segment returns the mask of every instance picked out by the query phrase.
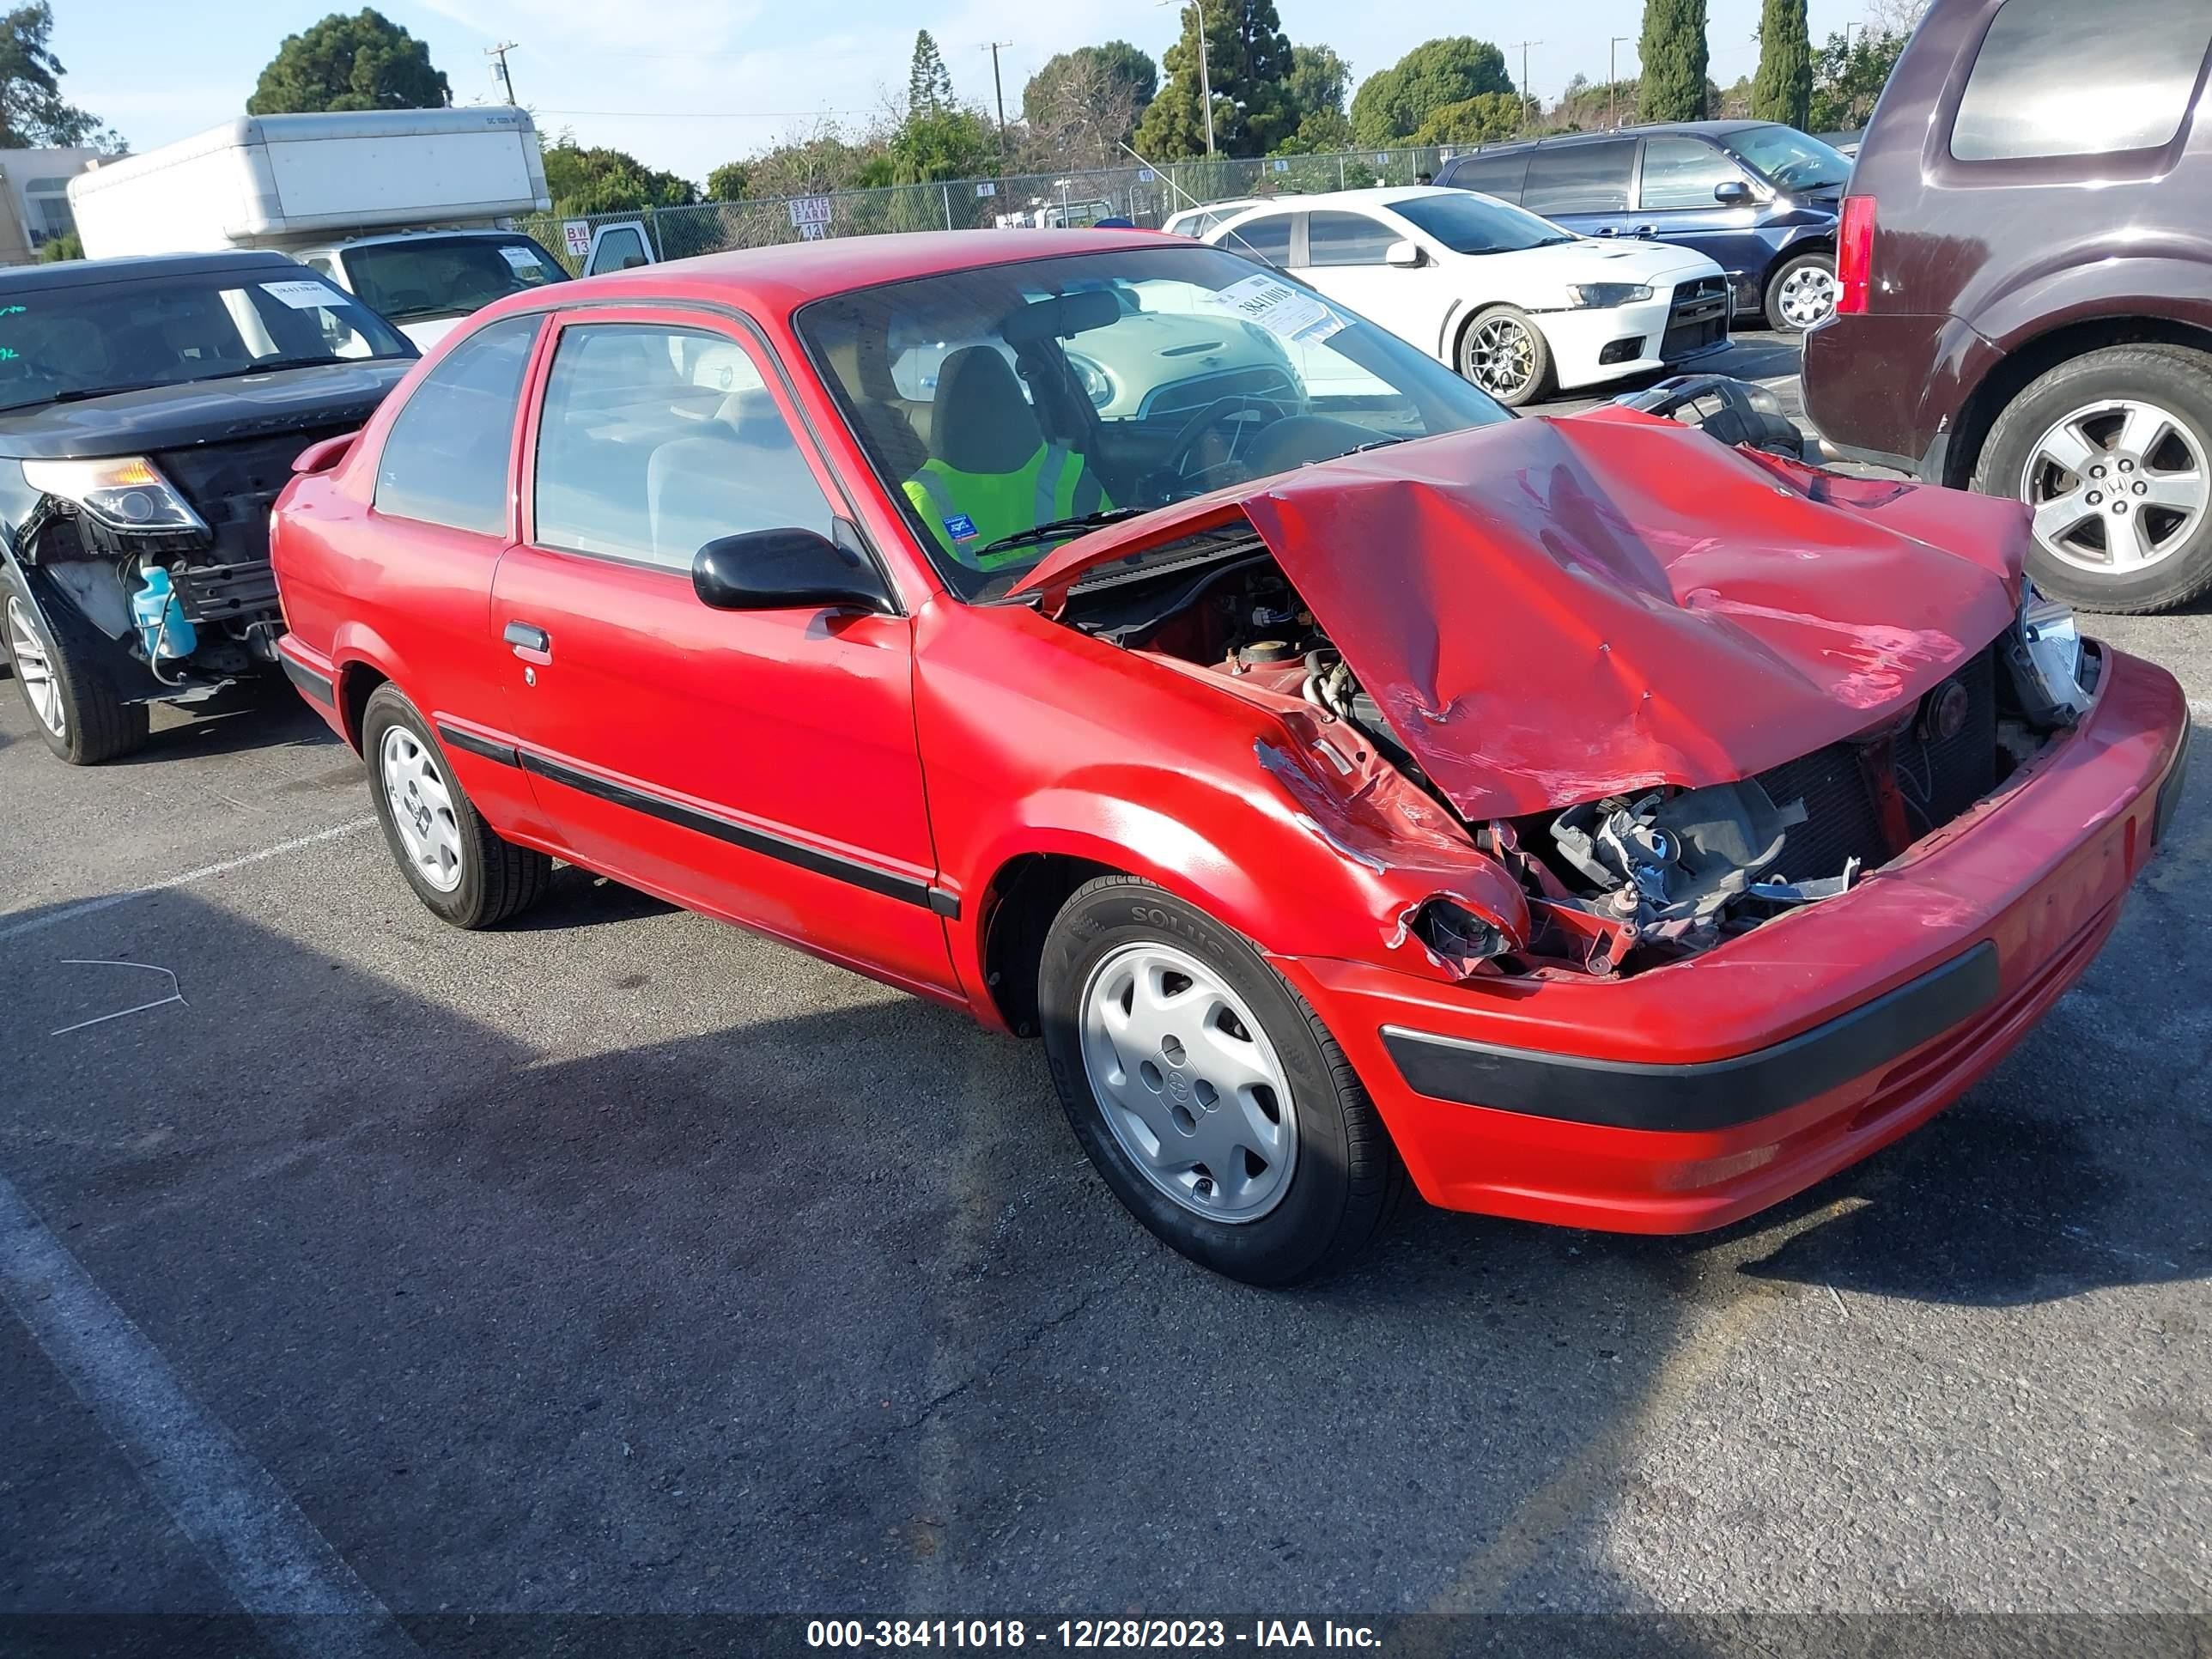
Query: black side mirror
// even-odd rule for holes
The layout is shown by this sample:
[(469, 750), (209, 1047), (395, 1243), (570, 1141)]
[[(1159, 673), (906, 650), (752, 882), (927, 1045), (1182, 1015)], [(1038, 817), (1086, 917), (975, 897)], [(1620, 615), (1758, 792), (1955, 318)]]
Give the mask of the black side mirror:
[(734, 611), (840, 608), (888, 612), (894, 608), (880, 573), (866, 554), (843, 547), (818, 532), (794, 527), (750, 532), (717, 538), (699, 549), (693, 563), (694, 588), (702, 602), (713, 608)]
[(1743, 205), (1752, 200), (1752, 193), (1748, 185), (1740, 180), (1727, 180), (1717, 185), (1713, 191), (1716, 201), (1722, 205), (1731, 207)]

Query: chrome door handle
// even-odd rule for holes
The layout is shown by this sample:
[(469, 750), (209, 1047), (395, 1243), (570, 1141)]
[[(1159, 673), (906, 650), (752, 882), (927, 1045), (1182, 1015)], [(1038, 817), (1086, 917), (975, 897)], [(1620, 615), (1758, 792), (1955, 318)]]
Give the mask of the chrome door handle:
[(1631, 234), (1638, 237), (1656, 237), (1657, 234), (1657, 228), (1656, 224), (1643, 224), (1633, 227)]
[(550, 635), (543, 629), (526, 623), (518, 621), (508, 623), (504, 629), (503, 640), (520, 654), (528, 651), (543, 656), (550, 654)]

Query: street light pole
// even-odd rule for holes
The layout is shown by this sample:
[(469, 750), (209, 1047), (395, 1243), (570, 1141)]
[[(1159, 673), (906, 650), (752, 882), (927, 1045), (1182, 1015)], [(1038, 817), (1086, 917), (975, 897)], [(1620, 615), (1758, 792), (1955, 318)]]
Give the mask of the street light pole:
[[(1192, 0), (1193, 9), (1197, 14), (1199, 62), (1206, 153), (1210, 159), (1215, 155), (1214, 128), (1211, 106), (1210, 77), (1207, 58), (1206, 24), (1202, 0)], [(1174, 3), (1174, 0), (1158, 0), (1161, 5)]]
[(1610, 37), (1608, 50), (1608, 66), (1609, 128), (1618, 130), (1618, 79), (1615, 61), (1617, 46), (1633, 37)]

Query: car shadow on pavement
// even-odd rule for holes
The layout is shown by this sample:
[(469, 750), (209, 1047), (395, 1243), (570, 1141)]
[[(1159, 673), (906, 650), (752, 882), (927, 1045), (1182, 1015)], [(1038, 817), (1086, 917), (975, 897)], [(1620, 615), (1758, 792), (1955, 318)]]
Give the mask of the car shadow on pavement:
[(106, 764), (125, 766), (172, 763), (181, 757), (213, 757), (283, 745), (340, 747), (339, 739), (290, 685), (276, 680), (235, 683), (201, 703), (156, 709), (152, 736), (147, 746), (132, 756)]

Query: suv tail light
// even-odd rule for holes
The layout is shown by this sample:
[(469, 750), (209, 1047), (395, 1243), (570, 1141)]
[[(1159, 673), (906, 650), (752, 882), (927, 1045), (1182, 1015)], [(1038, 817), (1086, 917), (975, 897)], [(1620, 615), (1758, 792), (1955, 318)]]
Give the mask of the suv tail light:
[(1841, 205), (1837, 271), (1839, 291), (1836, 309), (1838, 314), (1863, 314), (1869, 307), (1875, 227), (1876, 198), (1856, 195), (1844, 197)]

